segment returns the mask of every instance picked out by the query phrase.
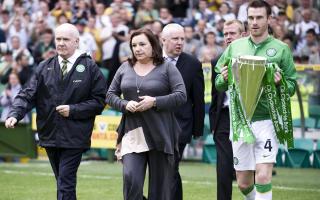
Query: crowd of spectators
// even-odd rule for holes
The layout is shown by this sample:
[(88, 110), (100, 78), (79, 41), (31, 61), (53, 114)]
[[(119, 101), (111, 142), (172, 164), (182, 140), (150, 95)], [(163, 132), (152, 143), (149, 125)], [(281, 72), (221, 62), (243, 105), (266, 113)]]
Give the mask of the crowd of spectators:
[[(0, 51), (1, 55), (0, 70), (0, 80), (3, 88), (10, 83), (10, 76), (16, 75), (21, 88), (31, 75), (34, 68), (45, 59), (55, 55), (54, 30), (57, 25), (67, 22), (75, 24), (80, 32), (79, 48), (92, 56), (100, 67), (109, 69), (109, 82), (122, 62), (131, 56), (128, 41), (131, 31), (143, 27), (150, 28), (159, 38), (163, 26), (171, 22), (179, 23), (185, 27), (186, 34), (184, 51), (193, 55), (203, 62), (209, 62), (224, 51), (222, 30), (224, 21), (238, 18), (246, 24), (246, 8), (248, 4), (248, 0), (120, 0), (61, 0), (57, 1), (49, 0), (2, 0), (0, 4)], [(287, 43), (292, 49), (296, 63), (320, 64), (320, 45), (319, 41), (320, 5), (319, 1), (313, 0), (266, 0), (272, 7), (272, 14), (270, 32), (275, 37)]]

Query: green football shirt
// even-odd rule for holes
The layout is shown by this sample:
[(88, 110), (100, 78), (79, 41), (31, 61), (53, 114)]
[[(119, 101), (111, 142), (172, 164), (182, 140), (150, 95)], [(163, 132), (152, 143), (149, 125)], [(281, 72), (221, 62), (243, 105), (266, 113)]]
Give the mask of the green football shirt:
[[(227, 58), (237, 58), (240, 56), (249, 55), (266, 57), (267, 62), (277, 63), (280, 68), (283, 72), (283, 75), (286, 80), (288, 84), (288, 89), (291, 96), (294, 94), (296, 85), (296, 71), (291, 51), (287, 45), (281, 41), (269, 35), (266, 40), (258, 44), (256, 44), (252, 41), (251, 37), (247, 37), (241, 38), (237, 40), (230, 44), (218, 61), (215, 70), (218, 74), (215, 80), (215, 84), (218, 91), (226, 91), (228, 87), (228, 83), (223, 78), (221, 74), (221, 69), (225, 64)], [(254, 113), (252, 121), (270, 119), (268, 108), (267, 101), (265, 94), (263, 93), (259, 101), (256, 109)]]

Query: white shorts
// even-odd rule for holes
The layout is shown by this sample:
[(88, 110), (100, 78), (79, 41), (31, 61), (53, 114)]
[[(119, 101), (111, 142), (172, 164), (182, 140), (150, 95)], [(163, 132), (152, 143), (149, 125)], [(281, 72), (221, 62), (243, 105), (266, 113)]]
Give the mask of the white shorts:
[(264, 120), (262, 121), (257, 121), (252, 123), (252, 130), (255, 137), (255, 142), (252, 144), (247, 144), (242, 141), (232, 142), (234, 161), (234, 168), (238, 171), (255, 170), (256, 164), (265, 163), (276, 163), (276, 157), (278, 150), (278, 143), (275, 131), (271, 120)]

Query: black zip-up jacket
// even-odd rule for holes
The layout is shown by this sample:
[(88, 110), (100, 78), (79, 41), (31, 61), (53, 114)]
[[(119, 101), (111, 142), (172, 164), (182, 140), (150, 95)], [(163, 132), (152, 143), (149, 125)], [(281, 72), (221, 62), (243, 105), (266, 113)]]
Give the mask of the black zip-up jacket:
[[(30, 80), (15, 98), (12, 109), (7, 117), (14, 117), (21, 121), (25, 114), (35, 107), (37, 112), (37, 130), (39, 134), (40, 146), (49, 147), (72, 148), (89, 148), (91, 143), (91, 136), (94, 124), (95, 116), (101, 113), (105, 106), (106, 86), (106, 80), (98, 67), (89, 56), (83, 54), (77, 59), (72, 68), (68, 73), (65, 78), (62, 78), (62, 74), (58, 60), (58, 55), (46, 60), (39, 64)], [(70, 111), (69, 117), (65, 118), (56, 111), (56, 107), (60, 105), (70, 105)]]

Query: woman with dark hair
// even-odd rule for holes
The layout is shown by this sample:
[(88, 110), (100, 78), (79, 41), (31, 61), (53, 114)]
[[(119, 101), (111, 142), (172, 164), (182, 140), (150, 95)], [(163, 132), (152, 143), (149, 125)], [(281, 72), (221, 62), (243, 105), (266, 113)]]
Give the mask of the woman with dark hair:
[(119, 135), (116, 153), (118, 158), (123, 164), (123, 173), (124, 185), (123, 191), (125, 200), (143, 200), (143, 187), (147, 164), (149, 171), (149, 183), (148, 200), (166, 200), (170, 199), (171, 188), (169, 186), (172, 181), (174, 166), (174, 153), (177, 149), (177, 136), (181, 130), (177, 122), (173, 112), (174, 108), (186, 102), (186, 92), (183, 80), (177, 68), (172, 64), (163, 60), (162, 49), (156, 36), (149, 29), (140, 29), (132, 33), (130, 40), (130, 47), (133, 57), (127, 62), (123, 63), (117, 71), (107, 93), (106, 101), (109, 105), (123, 113), (123, 117), (118, 130)]

